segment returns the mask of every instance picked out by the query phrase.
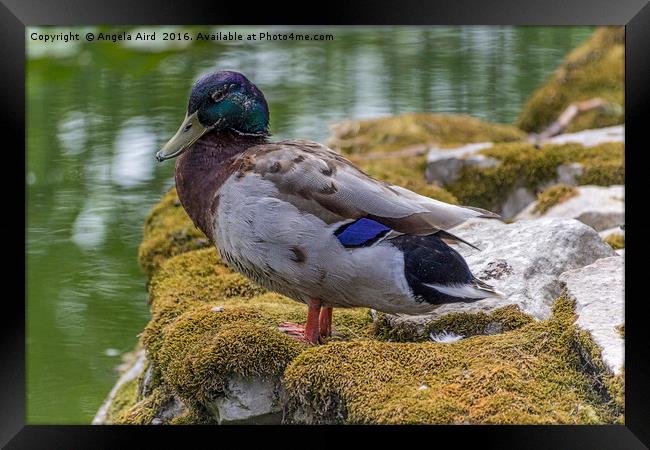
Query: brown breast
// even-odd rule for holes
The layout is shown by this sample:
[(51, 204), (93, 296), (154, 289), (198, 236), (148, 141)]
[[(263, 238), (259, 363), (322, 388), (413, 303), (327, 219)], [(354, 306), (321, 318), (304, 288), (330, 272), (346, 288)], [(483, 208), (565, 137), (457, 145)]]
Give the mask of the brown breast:
[(213, 233), (213, 220), (219, 201), (219, 190), (222, 185), (242, 164), (241, 155), (248, 147), (265, 143), (267, 139), (265, 136), (253, 136), (241, 135), (231, 131), (210, 132), (195, 143), (177, 159), (175, 171), (176, 188), (182, 205), (195, 225), (212, 240)]

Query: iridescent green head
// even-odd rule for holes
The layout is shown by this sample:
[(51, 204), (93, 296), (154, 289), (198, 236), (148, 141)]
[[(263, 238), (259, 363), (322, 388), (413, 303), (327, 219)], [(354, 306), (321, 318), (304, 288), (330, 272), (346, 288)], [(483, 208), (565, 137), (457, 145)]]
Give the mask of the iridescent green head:
[(207, 74), (195, 82), (191, 92), (186, 117), (178, 131), (166, 145), (156, 154), (156, 158), (161, 161), (179, 156), (203, 135), (209, 132), (217, 132), (229, 129), (244, 135), (268, 135), (269, 113), (267, 103), (261, 91), (242, 74), (234, 71), (220, 71)]

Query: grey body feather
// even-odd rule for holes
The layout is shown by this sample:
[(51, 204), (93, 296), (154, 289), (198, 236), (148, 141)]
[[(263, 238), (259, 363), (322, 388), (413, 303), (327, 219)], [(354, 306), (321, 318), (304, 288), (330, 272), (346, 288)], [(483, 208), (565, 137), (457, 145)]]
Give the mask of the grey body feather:
[[(262, 286), (306, 303), (312, 298), (320, 298), (326, 305), (340, 307), (371, 307), (385, 312), (415, 314), (431, 311), (438, 305), (415, 300), (404, 275), (404, 255), (390, 242), (393, 237), (405, 234), (431, 234), (454, 226), (471, 217), (490, 216), (487, 212), (443, 203), (371, 178), (335, 152), (322, 145), (308, 141), (292, 140), (253, 146), (240, 155), (238, 168), (223, 182), (218, 192), (219, 202), (214, 214), (213, 239), (224, 261)], [(395, 230), (371, 246), (358, 248), (345, 248), (333, 233), (339, 226), (362, 217), (371, 217)]]

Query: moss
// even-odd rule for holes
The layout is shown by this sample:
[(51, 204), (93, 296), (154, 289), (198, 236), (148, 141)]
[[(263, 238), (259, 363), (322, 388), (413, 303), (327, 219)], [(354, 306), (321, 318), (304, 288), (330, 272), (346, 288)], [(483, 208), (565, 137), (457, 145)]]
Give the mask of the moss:
[(490, 141), (495, 142), (515, 141), (525, 138), (525, 133), (512, 126), (488, 123), (472, 117), (460, 115), (449, 115), (425, 113), (412, 113), (400, 115), (366, 120), (353, 120), (334, 125), (332, 129), (332, 136), (328, 142), (328, 146), (347, 154), (365, 153), (370, 151), (377, 152), (384, 152), (402, 149), (409, 146), (426, 144), (425, 145), (451, 146), (458, 144)]
[(499, 160), (500, 164), (494, 167), (485, 168), (473, 167), (464, 167), (456, 180), (445, 186), (462, 204), (475, 206), (498, 212), (508, 195), (519, 187), (524, 187), (536, 193), (540, 186), (556, 178), (558, 165), (578, 162), (583, 166), (583, 172), (577, 179), (578, 184), (588, 184), (608, 186), (614, 184), (624, 184), (624, 147), (622, 143), (606, 143), (593, 147), (585, 147), (579, 144), (572, 143), (560, 145), (554, 144), (545, 145), (538, 149), (528, 143), (497, 144), (480, 152), (485, 155)]
[(143, 240), (138, 251), (138, 259), (140, 266), (149, 278), (162, 262), (170, 257), (187, 251), (205, 247), (209, 245), (207, 237), (198, 229), (194, 225), (179, 202), (175, 187), (167, 192), (159, 203), (154, 206), (145, 220)]
[(552, 207), (565, 201), (577, 195), (579, 190), (575, 186), (571, 186), (564, 184), (557, 184), (538, 194), (536, 203), (532, 211), (537, 214), (543, 214)]
[(557, 119), (562, 112), (572, 102), (599, 97), (611, 103), (612, 107), (603, 111), (593, 111), (582, 114), (570, 123), (566, 131), (573, 132), (584, 129), (601, 127), (624, 123), (624, 27), (603, 27), (596, 30), (590, 39), (581, 46), (575, 49), (568, 55), (560, 66), (541, 87), (534, 92), (523, 108), (517, 123), (518, 127), (528, 132), (540, 132)]
[(120, 419), (118, 419), (124, 412), (126, 410), (130, 408), (137, 402), (138, 390), (138, 379), (135, 378), (124, 383), (118, 388), (109, 405), (104, 422), (107, 423), (112, 423)]
[(556, 302), (553, 316), (547, 321), (525, 323), (512, 331), (490, 336), (474, 336), (451, 344), (362, 341), (334, 343), (304, 351), (286, 368), (284, 381), (293, 411), (307, 410), (309, 414), (302, 419), (311, 422), (335, 422), (377, 424), (452, 424), (456, 423), (543, 424), (582, 424), (611, 423), (619, 419), (619, 411), (611, 402), (603, 401), (603, 392), (594, 383), (594, 378), (581, 370), (584, 363), (579, 351), (578, 330), (574, 324), (573, 302), (561, 296)]
[(427, 184), (425, 177), (426, 156), (416, 156), (404, 158), (389, 158), (370, 160), (365, 160), (354, 156), (349, 157), (352, 162), (371, 176), (377, 179), (406, 188), (422, 195), (452, 204), (458, 204), (458, 200), (450, 193), (444, 189), (432, 184)]
[[(231, 272), (220, 260), (214, 248), (183, 253), (163, 262), (150, 283), (152, 318), (142, 334), (142, 340), (154, 365), (160, 372), (163, 383), (189, 404), (206, 405), (223, 393), (224, 384), (231, 375), (236, 374), (246, 377), (254, 376), (266, 379), (279, 378), (287, 364), (308, 346), (277, 331), (278, 324), (284, 321), (302, 323), (306, 320), (306, 309), (304, 305), (277, 294), (266, 292), (240, 275)], [(336, 336), (331, 340), (361, 337), (370, 335), (371, 319), (366, 309), (338, 310), (334, 316), (333, 326)]]
[(432, 333), (437, 334), (443, 332), (449, 332), (466, 337), (487, 334), (494, 334), (514, 330), (532, 322), (532, 317), (520, 311), (516, 304), (496, 309), (489, 314), (484, 312), (472, 313), (461, 312), (448, 314), (419, 327), (411, 322), (396, 324), (392, 323), (384, 313), (378, 313), (373, 329), (375, 337), (381, 340), (396, 342), (422, 342), (429, 341)]
[(625, 238), (623, 234), (615, 233), (609, 235), (604, 239), (606, 243), (607, 243), (615, 250), (625, 248)]

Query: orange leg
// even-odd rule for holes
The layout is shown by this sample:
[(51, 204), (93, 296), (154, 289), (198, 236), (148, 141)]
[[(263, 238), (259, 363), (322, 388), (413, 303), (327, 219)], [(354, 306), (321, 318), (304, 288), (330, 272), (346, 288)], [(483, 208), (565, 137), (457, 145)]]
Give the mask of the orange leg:
[(304, 336), (307, 341), (313, 344), (319, 343), (320, 339), (320, 324), (319, 319), (321, 311), (321, 305), (322, 303), (320, 299), (312, 299), (309, 305), (308, 309), (307, 322), (305, 327)]
[(325, 337), (330, 337), (332, 332), (332, 323), (333, 307), (323, 307), (320, 312), (319, 323), (320, 321), (320, 336), (324, 338)]
[(308, 312), (306, 326), (290, 323), (281, 323), (279, 326), (279, 330), (289, 335), (298, 339), (303, 340), (312, 344), (316, 344), (321, 343), (321, 334), (320, 327), (321, 307), (322, 301), (319, 299), (312, 299), (308, 306)]

